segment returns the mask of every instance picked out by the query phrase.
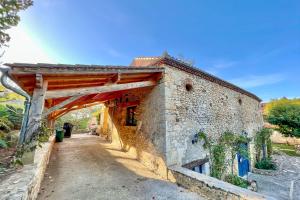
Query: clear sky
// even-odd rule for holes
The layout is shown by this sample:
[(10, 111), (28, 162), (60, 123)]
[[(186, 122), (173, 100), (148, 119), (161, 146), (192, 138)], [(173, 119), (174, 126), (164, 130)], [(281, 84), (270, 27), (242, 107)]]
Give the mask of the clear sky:
[(249, 1), (227, 0), (186, 0), (182, 1), (142, 0), (49, 0), (35, 0), (34, 6), (22, 13), (20, 25), (10, 31), (12, 39), (3, 59), (7, 62), (42, 62), (80, 64), (105, 64), (128, 65), (135, 56), (157, 56), (166, 51), (172, 56), (192, 60), (197, 67), (233, 83), (254, 93), (266, 101), (271, 99), (285, 96), (291, 98), (300, 96), (300, 0), (253, 0)]

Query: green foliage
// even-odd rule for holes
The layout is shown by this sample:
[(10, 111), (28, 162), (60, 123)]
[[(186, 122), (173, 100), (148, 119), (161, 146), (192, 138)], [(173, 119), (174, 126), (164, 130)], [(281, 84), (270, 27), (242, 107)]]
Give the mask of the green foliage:
[(0, 117), (0, 148), (5, 148), (9, 147), (16, 146), (18, 140), (18, 136), (14, 135), (13, 131), (12, 130), (14, 126), (8, 119), (4, 117)]
[(222, 179), (223, 174), (226, 168), (225, 163), (226, 155), (224, 146), (221, 144), (215, 144), (217, 145), (213, 145), (212, 150), (212, 155), (211, 159), (212, 163), (211, 162), (212, 166), (211, 176), (216, 177), (214, 178)]
[(0, 140), (0, 149), (3, 148), (7, 148), (8, 146), (5, 140), (1, 139)]
[(276, 170), (276, 166), (274, 162), (269, 158), (265, 158), (267, 159), (263, 159), (257, 162), (256, 161), (255, 168), (260, 169), (272, 170)]
[(271, 158), (271, 156), (273, 153), (272, 142), (270, 138), (268, 141), (267, 139), (267, 145), (266, 143), (267, 151), (267, 157), (270, 158)]
[(225, 181), (232, 184), (243, 188), (247, 188), (249, 184), (247, 180), (245, 180), (240, 177), (239, 176), (230, 174), (231, 175), (227, 175), (225, 178)]
[(300, 155), (297, 151), (294, 145), (284, 144), (272, 144), (272, 145), (274, 149), (274, 150), (283, 152), (284, 153), (290, 156), (293, 156), (300, 157)]
[(42, 143), (50, 141), (49, 140), (49, 138), (51, 134), (51, 129), (47, 128), (46, 122), (42, 122), (41, 126), (39, 128), (33, 135), (33, 136), (32, 140), (23, 144), (19, 146), (18, 147), (16, 154), (16, 161), (21, 162), (20, 159), (26, 151), (27, 152), (34, 151), (37, 147), (41, 147)]
[(51, 132), (52, 130), (47, 127), (46, 122), (43, 122), (39, 130), (39, 131), (38, 135), (37, 140), (39, 143), (40, 144), (46, 142), (50, 141), (49, 140), (49, 136), (50, 138)]
[[(272, 145), (270, 137), (272, 133), (272, 129), (264, 128), (257, 132), (257, 133), (254, 139), (255, 143), (256, 153), (256, 160), (255, 167), (259, 169), (276, 169), (276, 167), (275, 163), (273, 163), (271, 158), (272, 152)], [(261, 152), (263, 156), (261, 159)]]
[(271, 102), (265, 104), (263, 112), (264, 116), (268, 116), (271, 109), (277, 106), (286, 105), (296, 105), (300, 106), (300, 98), (291, 99), (283, 98), (279, 98), (281, 99), (277, 99), (270, 101)]
[(17, 25), (20, 20), (20, 17), (18, 16), (18, 12), (26, 9), (33, 4), (33, 0), (1, 0), (0, 3), (0, 46), (1, 48), (6, 45), (9, 40), (10, 40), (10, 36), (6, 33), (6, 30), (10, 29), (12, 27)]
[(198, 133), (198, 137), (199, 139), (204, 141), (203, 147), (206, 149), (208, 149), (212, 146), (212, 142), (206, 135), (203, 131), (201, 131)]
[(23, 115), (23, 109), (21, 108), (15, 107), (10, 105), (6, 105), (8, 114), (8, 120), (14, 125), (14, 129), (20, 129), (22, 123)]
[(7, 148), (9, 146), (8, 141), (9, 132), (10, 132), (12, 127), (13, 127), (12, 123), (7, 120), (6, 118), (2, 117), (0, 119), (0, 148)]
[(11, 101), (20, 101), (20, 102), (24, 101), (24, 97), (18, 94), (7, 89), (2, 85), (0, 83), (0, 94), (1, 92), (0, 99), (1, 106), (2, 104), (3, 106), (8, 103), (12, 104), (11, 103)]
[(274, 125), (278, 126), (277, 130), (286, 136), (296, 137), (300, 137), (300, 104), (295, 103), (293, 104), (289, 103), (291, 104), (280, 104), (275, 106), (271, 109), (267, 118), (268, 122)]
[(89, 118), (84, 118), (80, 120), (77, 124), (77, 129), (81, 130), (86, 129), (87, 129), (88, 125)]
[(100, 108), (96, 109), (96, 110), (92, 112), (92, 116), (95, 117), (96, 117), (97, 121), (98, 124), (100, 122), (100, 118), (101, 112)]
[(22, 123), (23, 113), (23, 109), (16, 106), (11, 105), (7, 104), (8, 105), (0, 105), (0, 115), (2, 119), (7, 119), (12, 126), (11, 128), (14, 129), (20, 129)]
[(246, 137), (242, 135), (238, 135), (228, 131), (227, 131), (223, 133), (220, 138), (220, 144), (224, 145), (229, 153), (230, 155), (230, 159), (231, 173), (233, 176), (234, 161), (237, 153), (238, 153), (244, 157), (247, 158), (249, 157), (248, 150), (243, 144), (245, 144), (249, 142), (249, 139)]
[(211, 175), (212, 176), (219, 179), (223, 179), (224, 173), (226, 169), (227, 164), (226, 162), (227, 158), (226, 157), (226, 153), (229, 153), (230, 157), (231, 174), (233, 174), (233, 170), (234, 160), (236, 156), (237, 152), (238, 153), (245, 157), (249, 157), (248, 153), (248, 149), (243, 146), (242, 144), (248, 143), (249, 139), (244, 136), (232, 133), (232, 132), (227, 131), (222, 134), (218, 141), (214, 142), (202, 131), (201, 130), (198, 134), (198, 138), (204, 142), (203, 146), (204, 148), (209, 150), (209, 155), (211, 163), (210, 167)]
[(13, 127), (13, 125), (7, 118), (3, 117), (1, 117), (0, 120), (0, 132), (5, 133), (6, 133), (10, 132)]
[[(266, 151), (267, 146), (269, 146), (270, 149), (267, 151), (270, 153), (272, 152), (272, 146), (270, 144), (271, 142), (271, 141), (270, 137), (272, 133), (272, 129), (264, 128), (257, 132), (254, 139), (256, 152), (256, 160), (259, 161), (261, 160), (261, 152), (263, 152), (263, 159), (266, 159), (267, 149)], [(268, 156), (269, 157), (272, 155), (270, 154)], [(268, 143), (269, 145), (267, 145)]]

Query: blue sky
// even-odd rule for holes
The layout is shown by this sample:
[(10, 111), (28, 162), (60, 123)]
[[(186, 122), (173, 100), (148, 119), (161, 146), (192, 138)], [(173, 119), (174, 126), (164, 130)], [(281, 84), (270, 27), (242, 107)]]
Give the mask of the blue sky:
[(231, 82), (256, 94), (265, 101), (280, 97), (300, 97), (300, 0), (294, 0), (258, 0), (244, 1), (230, 0), (222, 1), (218, 0), (171, 1), (153, 0), (149, 1), (109, 0), (77, 0), (36, 0), (34, 6), (21, 13), (21, 22), (18, 27), (12, 30), (12, 43), (7, 52), (5, 60), (11, 62), (46, 62), (79, 64), (113, 64), (128, 65), (135, 56), (155, 56), (160, 55), (167, 50), (172, 56), (192, 60), (197, 67)]

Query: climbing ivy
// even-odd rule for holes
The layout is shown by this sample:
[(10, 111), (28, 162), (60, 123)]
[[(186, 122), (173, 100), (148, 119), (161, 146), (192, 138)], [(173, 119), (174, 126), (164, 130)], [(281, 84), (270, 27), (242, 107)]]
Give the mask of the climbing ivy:
[(22, 161), (22, 156), (23, 156), (25, 152), (30, 152), (34, 151), (37, 147), (42, 147), (42, 144), (48, 141), (51, 134), (52, 130), (48, 128), (45, 121), (41, 123), (41, 125), (37, 131), (35, 131), (31, 140), (31, 141), (26, 142), (18, 146), (16, 154), (14, 163), (16, 164), (23, 165)]
[(226, 157), (225, 148), (222, 144), (216, 144), (212, 146), (212, 157), (211, 159), (212, 163), (212, 167), (211, 176), (216, 178), (221, 179), (223, 178), (223, 175), (226, 169), (225, 161)]
[[(248, 149), (243, 146), (242, 144), (249, 142), (249, 139), (242, 135), (235, 134), (231, 132), (227, 131), (223, 133), (219, 139), (219, 140), (215, 141), (211, 140), (213, 139), (209, 137), (202, 131), (201, 130), (198, 134), (198, 138), (204, 142), (203, 147), (208, 150), (209, 154), (210, 164), (210, 168), (211, 176), (220, 179), (224, 179), (224, 174), (226, 170), (226, 166), (230, 163), (231, 170), (231, 174), (233, 174), (233, 169), (235, 157), (237, 153), (245, 157), (249, 157), (248, 153)], [(226, 154), (228, 152), (230, 156), (229, 163), (227, 163)]]
[(249, 142), (250, 141), (249, 138), (246, 137), (242, 135), (238, 135), (228, 131), (227, 131), (223, 133), (220, 138), (220, 143), (223, 144), (230, 155), (230, 161), (229, 163), (231, 167), (231, 173), (233, 176), (234, 161), (237, 153), (238, 154), (239, 154), (246, 158), (248, 158), (249, 157), (248, 150), (244, 144)]

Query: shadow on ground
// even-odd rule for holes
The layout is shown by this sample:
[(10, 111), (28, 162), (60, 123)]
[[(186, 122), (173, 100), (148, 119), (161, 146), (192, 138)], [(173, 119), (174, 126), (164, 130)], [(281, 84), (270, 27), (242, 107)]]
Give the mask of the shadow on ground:
[(105, 142), (96, 136), (84, 135), (74, 135), (73, 138), (64, 139), (63, 143), (56, 143), (53, 150), (48, 167), (43, 180), (38, 198), (39, 200), (50, 199), (70, 200), (79, 199), (101, 199), (106, 200), (111, 199), (115, 200), (120, 199), (124, 200), (127, 199), (133, 200), (150, 199), (162, 200), (163, 199), (177, 199), (181, 200), (198, 199), (203, 199), (196, 194), (188, 191), (174, 184), (164, 180), (147, 169), (140, 163), (129, 155)]

